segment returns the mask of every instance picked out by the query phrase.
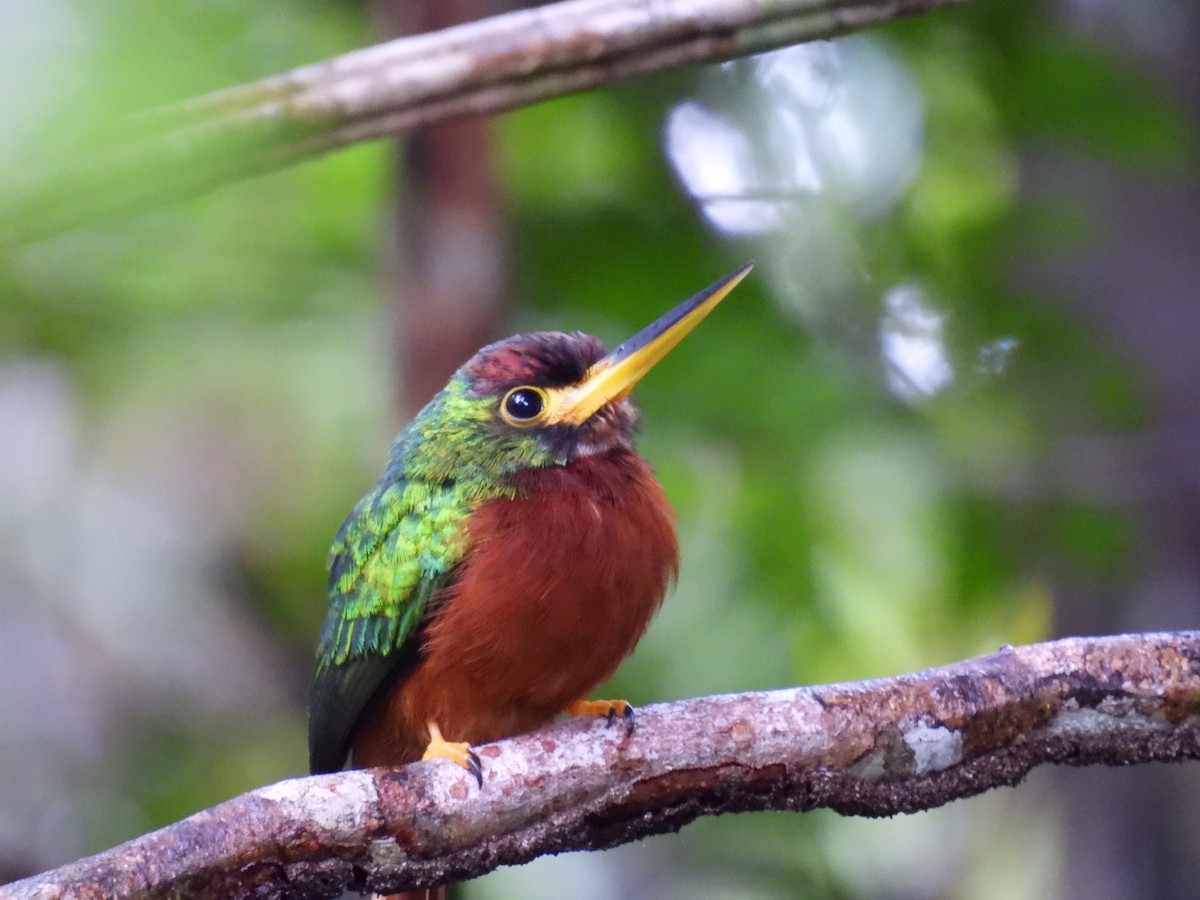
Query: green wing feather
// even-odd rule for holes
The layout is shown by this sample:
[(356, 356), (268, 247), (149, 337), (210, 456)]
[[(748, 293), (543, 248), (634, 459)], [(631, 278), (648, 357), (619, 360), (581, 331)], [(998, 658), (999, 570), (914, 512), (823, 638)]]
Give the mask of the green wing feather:
[(431, 612), (435, 595), (453, 580), (454, 569), (465, 551), (465, 526), (469, 511), (468, 495), (451, 484), (430, 484), (386, 475), (357, 506), (341, 527), (331, 551), (329, 585), (330, 607), (318, 646), (316, 668), (309, 695), (309, 736), (310, 768), (313, 773), (336, 771), (344, 764), (361, 714), (384, 684), (404, 675), (417, 659), (419, 628)]

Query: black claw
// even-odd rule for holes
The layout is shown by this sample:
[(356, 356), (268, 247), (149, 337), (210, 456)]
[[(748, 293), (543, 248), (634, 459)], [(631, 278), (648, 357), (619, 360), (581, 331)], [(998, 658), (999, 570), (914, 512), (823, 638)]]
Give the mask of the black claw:
[[(623, 715), (626, 731), (626, 737), (632, 736), (635, 729), (635, 724), (634, 709), (632, 705), (626, 704)], [(613, 713), (615, 716), (615, 709)]]
[(468, 761), (467, 766), (468, 770), (475, 778), (479, 788), (483, 787), (482, 765), (477, 753), (472, 748), (468, 752)]
[(616, 717), (616, 709), (615, 705), (610, 705), (606, 717), (607, 720), (606, 727), (610, 727), (614, 724)]

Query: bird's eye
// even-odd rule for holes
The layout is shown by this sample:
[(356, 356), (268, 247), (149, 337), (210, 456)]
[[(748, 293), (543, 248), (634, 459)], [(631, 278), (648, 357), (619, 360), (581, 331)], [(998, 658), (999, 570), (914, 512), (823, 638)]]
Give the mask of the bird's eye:
[(503, 417), (509, 424), (521, 426), (534, 424), (541, 419), (546, 408), (546, 393), (539, 388), (528, 386), (511, 389), (505, 396), (501, 405), (501, 412)]

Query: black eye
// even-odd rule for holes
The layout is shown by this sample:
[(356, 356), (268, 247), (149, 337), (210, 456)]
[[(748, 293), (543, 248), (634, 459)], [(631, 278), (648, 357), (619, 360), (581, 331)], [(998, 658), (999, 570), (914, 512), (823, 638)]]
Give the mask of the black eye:
[(529, 387), (521, 387), (511, 390), (505, 397), (503, 403), (503, 410), (505, 418), (513, 424), (521, 423), (526, 424), (538, 418), (545, 409), (545, 395), (540, 389)]

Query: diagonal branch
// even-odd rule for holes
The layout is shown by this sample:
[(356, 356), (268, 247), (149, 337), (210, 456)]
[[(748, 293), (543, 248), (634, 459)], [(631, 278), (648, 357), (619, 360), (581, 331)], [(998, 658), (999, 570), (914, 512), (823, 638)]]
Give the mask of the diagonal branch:
[(600, 722), (575, 721), (480, 749), (487, 777), (480, 791), (467, 773), (443, 762), (291, 780), (252, 792), (114, 849), (0, 890), (4, 898), (334, 896), (346, 888), (389, 890), (461, 880), (547, 853), (612, 846), (654, 833), (673, 831), (700, 816), (735, 811), (828, 807), (847, 814), (875, 816), (926, 809), (1019, 780), (1042, 762), (1115, 765), (1200, 758), (1200, 631), (1065, 640), (1019, 648), (919, 673), (864, 682), (695, 699), (645, 708), (631, 737)]
[(0, 215), (0, 243), (42, 237), (106, 215), (131, 212), (199, 194), (236, 179), (268, 171), (341, 147), (468, 115), (492, 113), (689, 64), (727, 59), (836, 35), (957, 3), (965, 0), (568, 0), (439, 31), (395, 40), (151, 113), (117, 131), (116, 141), (102, 148), (87, 147), (61, 161), (57, 173), (36, 175)]

